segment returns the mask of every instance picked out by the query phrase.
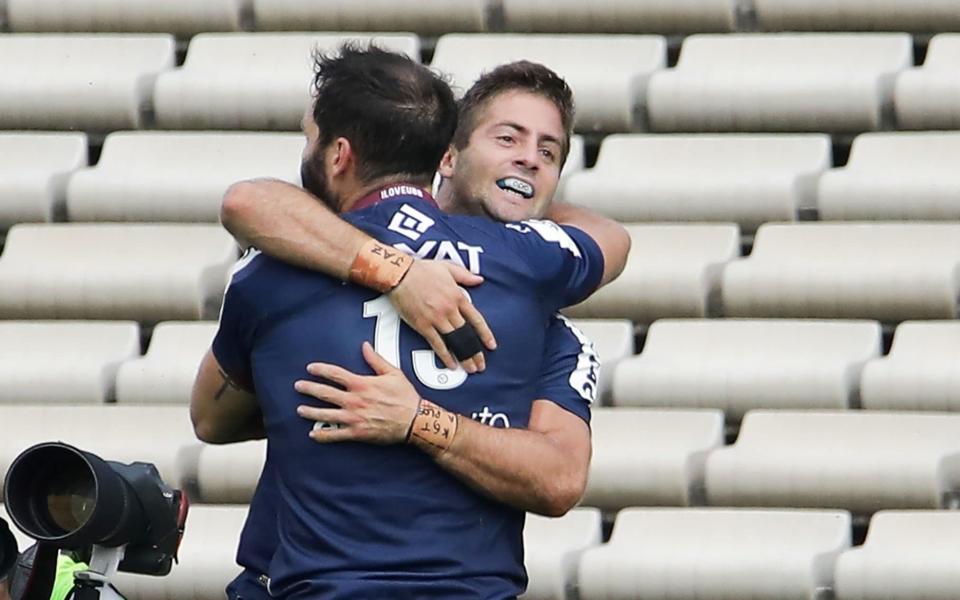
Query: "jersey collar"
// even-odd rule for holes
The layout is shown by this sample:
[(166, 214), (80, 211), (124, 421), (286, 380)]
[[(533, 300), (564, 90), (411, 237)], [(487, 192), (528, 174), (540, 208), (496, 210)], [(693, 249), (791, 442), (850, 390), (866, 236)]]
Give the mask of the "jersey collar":
[(437, 203), (430, 193), (416, 185), (408, 183), (398, 183), (381, 187), (360, 199), (352, 206), (348, 212), (359, 210), (375, 205), (382, 201), (400, 197), (405, 197), (416, 198), (438, 208)]

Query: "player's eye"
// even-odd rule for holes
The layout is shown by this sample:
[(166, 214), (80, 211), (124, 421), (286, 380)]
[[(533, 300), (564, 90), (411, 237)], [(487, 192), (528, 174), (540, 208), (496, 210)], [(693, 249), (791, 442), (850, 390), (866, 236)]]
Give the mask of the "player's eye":
[(514, 140), (513, 136), (507, 134), (504, 134), (497, 136), (497, 140), (498, 140), (507, 144), (513, 143), (515, 141)]
[(541, 148), (540, 150), (541, 154), (547, 161), (551, 162), (555, 162), (556, 158), (555, 153), (551, 150), (547, 148)]

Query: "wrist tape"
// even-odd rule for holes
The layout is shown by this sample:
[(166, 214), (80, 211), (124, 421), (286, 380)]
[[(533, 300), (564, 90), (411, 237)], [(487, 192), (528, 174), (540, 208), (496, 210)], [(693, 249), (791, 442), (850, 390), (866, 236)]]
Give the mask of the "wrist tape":
[(459, 421), (459, 415), (444, 409), (426, 399), (421, 398), (415, 415), (408, 432), (406, 441), (410, 443), (416, 438), (438, 448), (443, 451), (447, 450), (451, 445), (457, 432)]
[(364, 244), (354, 259), (349, 271), (349, 280), (361, 286), (386, 294), (398, 285), (413, 263), (413, 258), (406, 254), (371, 238)]

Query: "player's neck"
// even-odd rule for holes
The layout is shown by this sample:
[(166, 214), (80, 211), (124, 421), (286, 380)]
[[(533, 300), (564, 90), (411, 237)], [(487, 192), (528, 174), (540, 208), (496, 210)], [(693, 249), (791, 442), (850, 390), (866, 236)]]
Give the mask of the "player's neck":
[(379, 201), (399, 196), (414, 196), (423, 199), (432, 204), (436, 204), (429, 190), (429, 186), (405, 177), (380, 178), (374, 183), (358, 187), (358, 193), (347, 196), (348, 200), (341, 205), (341, 212), (356, 210), (375, 204)]

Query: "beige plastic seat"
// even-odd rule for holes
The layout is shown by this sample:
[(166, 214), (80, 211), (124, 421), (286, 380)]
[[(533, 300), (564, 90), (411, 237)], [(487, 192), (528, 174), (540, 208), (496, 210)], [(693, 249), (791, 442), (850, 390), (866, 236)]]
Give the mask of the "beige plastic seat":
[(960, 323), (949, 321), (913, 321), (901, 323), (897, 328), (889, 355), (868, 362), (864, 369), (861, 386), (863, 408), (876, 410), (960, 411), (960, 371), (957, 367), (960, 356)]
[(714, 410), (664, 410), (611, 408), (593, 410), (592, 427), (593, 452), (587, 488), (581, 504), (608, 510), (617, 510), (628, 506), (647, 505), (686, 506), (704, 503), (703, 485), (704, 466), (707, 455), (723, 445), (724, 425), (722, 412)]
[(101, 404), (113, 399), (115, 377), (120, 363), (140, 356), (139, 326), (133, 322), (103, 322), (85, 321), (63, 322), (19, 321), (0, 321), (0, 400), (0, 404), (32, 403), (51, 404)]
[(49, 129), (107, 131), (124, 128), (139, 128), (143, 123), (143, 108), (149, 103), (155, 78), (161, 72), (173, 67), (175, 43), (173, 36), (157, 34), (129, 35), (105, 34), (91, 35), (69, 34), (13, 34), (0, 36), (0, 129)]
[(360, 31), (410, 31), (422, 34), (439, 34), (455, 31), (484, 31), (487, 26), (487, 9), (485, 0), (459, 0), (452, 2), (445, 0), (420, 0), (410, 3), (398, 3), (391, 0), (326, 0), (322, 3), (303, 2), (299, 0), (253, 0), (256, 28), (261, 31), (273, 30)]
[(0, 262), (0, 319), (126, 319), (147, 322), (180, 319), (216, 318), (229, 270), (238, 256), (235, 241), (218, 225), (70, 224), (40, 225), (20, 224), (10, 230)]
[(721, 408), (729, 421), (739, 421), (747, 410), (758, 408), (787, 408), (804, 409), (823, 408), (846, 409), (857, 403), (861, 370), (866, 362), (880, 356), (882, 343), (880, 323), (863, 321), (755, 320), (660, 320), (650, 326), (642, 354), (623, 361), (618, 365), (614, 380), (614, 399), (617, 406)]
[(262, 133), (125, 132), (111, 134), (106, 138), (100, 160), (96, 166), (76, 173), (70, 180), (67, 190), (68, 215), (71, 221), (154, 221), (217, 222), (223, 194), (232, 182), (267, 176), (300, 185), (299, 166), (305, 140), (302, 135), (293, 133)]
[(87, 137), (80, 133), (31, 133), (8, 132), (0, 134), (0, 155), (3, 159), (0, 163), (0, 232), (19, 222), (44, 222), (52, 220), (56, 213), (62, 212), (66, 180), (69, 173), (87, 165)]
[[(523, 59), (545, 64), (566, 79), (574, 93), (577, 108), (576, 129), (581, 130), (627, 131), (643, 124), (636, 121), (637, 104), (642, 104), (647, 77), (666, 66), (666, 43), (664, 38), (657, 36), (474, 34), (447, 34), (438, 39), (431, 67), (451, 76), (455, 93), (463, 94), (481, 74), (501, 64)], [(603, 68), (598, 68), (597, 57), (603, 57)]]
[(634, 326), (629, 320), (621, 319), (581, 319), (574, 322), (575, 326), (580, 329), (587, 338), (593, 342), (601, 363), (599, 384), (597, 397), (601, 400), (600, 405), (610, 405), (612, 398), (612, 392), (613, 374), (619, 362), (633, 355), (634, 351)]
[(217, 329), (216, 323), (163, 322), (154, 327), (149, 347), (145, 356), (126, 361), (119, 367), (116, 377), (116, 401), (123, 404), (189, 404), (192, 387), (201, 359), (210, 346)]
[(865, 318), (889, 321), (920, 319), (953, 318), (957, 313), (956, 303), (960, 288), (960, 224), (819, 223), (790, 225), (767, 224), (759, 228), (750, 257), (730, 264), (723, 273), (722, 294), (725, 313), (731, 317), (780, 317)]
[(819, 182), (819, 200), (820, 218), (826, 220), (960, 220), (960, 177), (952, 159), (960, 150), (960, 133), (921, 132), (917, 133), (871, 133), (858, 136), (853, 143), (847, 166), (826, 172)]
[(632, 245), (625, 271), (618, 279), (600, 290), (583, 303), (565, 310), (565, 314), (578, 318), (627, 318), (639, 323), (649, 323), (659, 318), (674, 317), (705, 317), (712, 307), (712, 296), (717, 294), (722, 266), (740, 256), (740, 238), (738, 226), (731, 224), (696, 225), (679, 225), (643, 224), (627, 226), (632, 239)]
[(591, 169), (571, 175), (564, 187), (564, 198), (570, 202), (587, 206), (623, 222), (656, 221), (708, 221), (737, 222), (745, 232), (752, 232), (765, 221), (796, 221), (799, 210), (815, 206), (816, 178), (831, 166), (831, 143), (828, 135), (611, 135), (604, 139), (596, 165)]
[(266, 440), (261, 440), (227, 445), (214, 445), (194, 443), (181, 454), (180, 467), (184, 483), (191, 491), (191, 499), (197, 502), (220, 504), (245, 504), (250, 502), (262, 471), (266, 455)]
[[(960, 79), (958, 73), (960, 62), (960, 33), (935, 35), (930, 41), (924, 64), (920, 67), (907, 70), (897, 78), (894, 95), (897, 125), (901, 129), (960, 129)], [(955, 15), (960, 15), (951, 0), (942, 0), (949, 4)]]
[(680, 509), (651, 509), (631, 508), (618, 513), (610, 543), (585, 551), (580, 564), (580, 599), (587, 600), (646, 598), (668, 600), (744, 600), (818, 600), (829, 597), (834, 577), (833, 571), (838, 555), (851, 545), (851, 519), (848, 513), (839, 511)]
[(884, 126), (883, 107), (891, 102), (894, 75), (912, 65), (912, 41), (908, 34), (706, 34), (690, 36), (684, 41), (677, 68), (652, 75), (649, 83), (647, 105), (653, 131), (808, 131), (838, 133), (874, 130)]
[(371, 41), (382, 47), (407, 54), (419, 60), (419, 40), (414, 34), (385, 34), (373, 36), (360, 33), (247, 33), (224, 34), (198, 34), (191, 40), (183, 67), (166, 73), (158, 78), (154, 98), (157, 122), (163, 129), (218, 129), (299, 130), (301, 119), (310, 101), (313, 72), (312, 54), (314, 50), (330, 53), (346, 40)]
[(823, 412), (753, 411), (745, 416), (736, 444), (715, 451), (707, 458), (706, 479), (708, 502), (715, 506), (778, 506), (840, 508), (867, 514), (883, 509), (906, 508), (940, 508), (956, 505), (960, 483), (960, 415), (882, 412)]
[(548, 518), (528, 513), (523, 533), (525, 560), (529, 581), (526, 592), (520, 597), (525, 600), (565, 600), (576, 585), (575, 579), (580, 556), (584, 550), (602, 544), (602, 527), (600, 510), (579, 507), (559, 518)]
[(960, 555), (960, 513), (940, 511), (882, 511), (872, 517), (864, 545), (845, 551), (838, 559), (836, 569), (836, 597), (841, 600), (952, 600), (960, 596), (960, 573), (956, 568)]
[(957, 30), (960, 25), (960, 11), (953, 0), (925, 0), (921, 3), (914, 0), (753, 0), (757, 20), (760, 28), (769, 31), (846, 31), (873, 30), (925, 32)]
[(571, 0), (503, 0), (504, 19), (507, 30), (521, 32), (633, 33), (637, 32), (674, 33), (709, 31), (732, 31), (736, 25), (736, 2), (732, 0), (593, 0), (586, 2)]
[(114, 580), (117, 589), (127, 598), (139, 600), (215, 600), (225, 597), (224, 590), (228, 583), (240, 573), (241, 569), (235, 562), (237, 545), (248, 511), (248, 506), (202, 506), (192, 505), (188, 515), (183, 539), (179, 551), (179, 561), (166, 576), (156, 577), (126, 573), (118, 573)]
[(164, 32), (187, 35), (208, 31), (224, 31), (239, 30), (242, 0), (205, 0), (201, 2), (190, 0), (166, 0), (159, 2), (152, 0), (86, 0), (79, 2), (68, 0), (6, 0), (8, 22), (12, 31), (47, 32), (61, 31), (92, 32)]
[(127, 406), (0, 405), (0, 423), (4, 423), (4, 435), (0, 437), (0, 485), (14, 459), (27, 448), (40, 442), (61, 441), (97, 455), (104, 460), (114, 460), (125, 463), (136, 461), (154, 463), (166, 484), (178, 488), (182, 479), (178, 454), (196, 441), (187, 407)]

